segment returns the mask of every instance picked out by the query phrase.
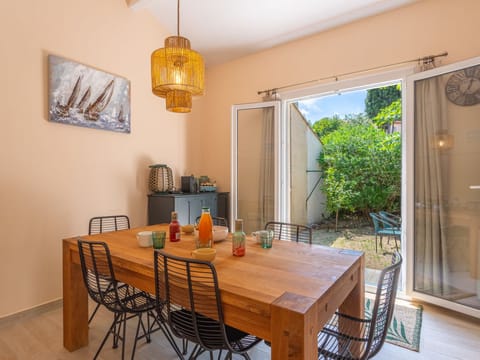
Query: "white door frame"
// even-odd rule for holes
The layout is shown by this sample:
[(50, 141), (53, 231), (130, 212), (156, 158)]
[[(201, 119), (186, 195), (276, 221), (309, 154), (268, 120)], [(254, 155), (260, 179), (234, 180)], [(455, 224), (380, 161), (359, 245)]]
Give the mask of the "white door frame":
[(408, 141), (406, 142), (407, 150), (407, 186), (406, 191), (407, 197), (406, 202), (408, 212), (404, 215), (408, 216), (407, 220), (412, 226), (407, 227), (407, 246), (412, 250), (407, 252), (406, 271), (406, 277), (407, 281), (406, 286), (407, 296), (422, 300), (437, 305), (480, 318), (480, 310), (476, 309), (443, 299), (415, 291), (414, 290), (414, 226), (414, 212), (415, 208), (414, 199), (414, 94), (414, 89), (415, 81), (439, 75), (457, 70), (463, 68), (480, 64), (480, 56), (470, 59), (439, 67), (409, 76), (407, 78), (408, 97), (407, 98), (407, 116), (408, 126), (405, 131), (408, 131)]
[(275, 220), (281, 219), (280, 211), (284, 206), (282, 198), (280, 195), (284, 190), (284, 182), (282, 181), (285, 177), (283, 175), (285, 171), (280, 164), (283, 162), (280, 158), (282, 142), (277, 140), (282, 138), (281, 129), (279, 125), (281, 105), (280, 101), (268, 101), (268, 102), (237, 104), (232, 106), (231, 123), (231, 210), (230, 228), (234, 230), (234, 224), (237, 217), (238, 187), (238, 183), (237, 179), (238, 173), (238, 158), (237, 154), (238, 142), (238, 112), (242, 110), (257, 109), (272, 107), (274, 108), (274, 192), (275, 196), (274, 200)]
[[(401, 197), (401, 217), (407, 221), (402, 221), (401, 237), (402, 241), (401, 251), (404, 260), (408, 251), (408, 244), (404, 241), (407, 228), (413, 227), (413, 223), (408, 221), (407, 217), (407, 199), (406, 195), (407, 189), (408, 170), (407, 157), (407, 143), (408, 139), (407, 128), (406, 103), (408, 88), (406, 82), (407, 77), (414, 72), (414, 66), (407, 66), (396, 69), (337, 81), (317, 85), (306, 88), (295, 89), (287, 91), (282, 91), (278, 93), (282, 101), (282, 120), (281, 124), (286, 127), (282, 132), (288, 134), (287, 120), (289, 115), (288, 111), (290, 104), (297, 101), (315, 97), (345, 92), (367, 89), (374, 87), (387, 86), (396, 83), (401, 83), (402, 89), (402, 174)], [(402, 266), (400, 284), (400, 289), (405, 289), (406, 267)], [(288, 156), (290, 143), (287, 140), (286, 145), (283, 149), (286, 153), (282, 158), (289, 160)], [(283, 202), (289, 205), (289, 193), (285, 192), (284, 196), (288, 197)], [(287, 177), (286, 190), (290, 189), (289, 177)], [(289, 169), (289, 161), (284, 165), (288, 175)], [(371, 291), (375, 288), (371, 286), (366, 286), (367, 290)], [(399, 296), (404, 296), (403, 291)], [(287, 214), (288, 219), (291, 214)], [(286, 208), (289, 212), (290, 207)]]

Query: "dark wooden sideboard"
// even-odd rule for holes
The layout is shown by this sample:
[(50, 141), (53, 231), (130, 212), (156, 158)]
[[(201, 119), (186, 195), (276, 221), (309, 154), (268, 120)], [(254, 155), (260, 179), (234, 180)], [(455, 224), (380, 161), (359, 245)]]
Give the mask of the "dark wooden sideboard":
[(169, 223), (171, 218), (171, 212), (175, 210), (178, 214), (178, 219), (181, 225), (190, 224), (194, 224), (196, 219), (201, 213), (202, 207), (209, 207), (212, 216), (217, 216), (226, 218), (229, 224), (229, 192), (202, 192), (200, 193), (191, 193), (173, 194), (155, 193), (148, 195), (148, 224), (151, 225), (165, 223)]

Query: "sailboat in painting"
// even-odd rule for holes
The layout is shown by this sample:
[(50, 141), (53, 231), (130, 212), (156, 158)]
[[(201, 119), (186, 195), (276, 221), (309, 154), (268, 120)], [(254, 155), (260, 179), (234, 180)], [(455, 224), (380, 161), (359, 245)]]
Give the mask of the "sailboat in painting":
[(117, 117), (118, 122), (123, 123), (124, 123), (126, 119), (125, 120), (125, 115), (122, 104), (120, 107), (119, 113)]
[(112, 79), (107, 85), (101, 94), (97, 98), (94, 102), (89, 104), (85, 110), (84, 115), (87, 120), (93, 121), (97, 121), (101, 112), (106, 108), (110, 101), (113, 93), (114, 80)]
[(79, 113), (83, 113), (85, 110), (85, 106), (87, 103), (90, 97), (91, 93), (91, 87), (89, 86), (76, 106), (76, 108)]
[(78, 75), (78, 77), (75, 84), (71, 94), (70, 95), (66, 103), (67, 104), (62, 105), (57, 101), (55, 109), (56, 113), (60, 116), (65, 117), (69, 116), (69, 112), (75, 103), (80, 91), (82, 77)]

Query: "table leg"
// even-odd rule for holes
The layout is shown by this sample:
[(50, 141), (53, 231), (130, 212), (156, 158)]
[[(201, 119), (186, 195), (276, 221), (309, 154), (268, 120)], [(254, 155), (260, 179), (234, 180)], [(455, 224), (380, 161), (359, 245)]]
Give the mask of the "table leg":
[[(360, 265), (355, 273), (351, 275), (353, 278), (357, 278), (356, 285), (339, 308), (339, 312), (353, 316), (357, 318), (364, 318), (365, 286), (364, 274), (365, 270), (365, 260), (364, 255), (362, 255)], [(361, 346), (352, 347), (352, 353), (358, 355), (361, 351)], [(361, 330), (361, 325), (358, 325), (358, 334)], [(341, 332), (342, 327), (342, 323), (339, 323), (339, 328)]]
[(271, 358), (277, 360), (287, 359), (291, 360), (296, 359), (317, 359), (317, 333), (316, 329), (319, 316), (318, 317), (314, 299), (291, 293), (285, 293), (272, 303), (271, 312), (271, 331), (272, 335), (271, 348)]
[[(63, 244), (63, 334), (64, 346), (67, 350), (72, 351), (84, 346), (88, 345), (88, 301), (87, 292), (83, 282), (83, 277), (81, 269), (78, 259), (78, 253), (72, 251), (70, 243), (64, 241)], [(73, 261), (75, 257), (78, 261)]]
[(352, 291), (349, 294), (342, 304), (339, 309), (341, 313), (347, 314), (359, 318), (363, 318), (364, 314), (365, 284), (364, 276), (365, 268), (365, 260), (363, 255), (361, 259), (360, 265), (357, 270), (352, 276), (357, 278), (356, 284)]

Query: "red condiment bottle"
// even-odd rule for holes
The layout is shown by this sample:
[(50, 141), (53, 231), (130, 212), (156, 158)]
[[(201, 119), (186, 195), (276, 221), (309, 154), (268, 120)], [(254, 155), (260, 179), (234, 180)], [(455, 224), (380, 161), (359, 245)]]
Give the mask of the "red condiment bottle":
[(177, 212), (173, 211), (171, 214), (171, 221), (169, 225), (169, 240), (172, 242), (176, 242), (180, 241), (180, 237), (181, 231), (180, 223), (178, 222), (177, 217), (178, 217)]

